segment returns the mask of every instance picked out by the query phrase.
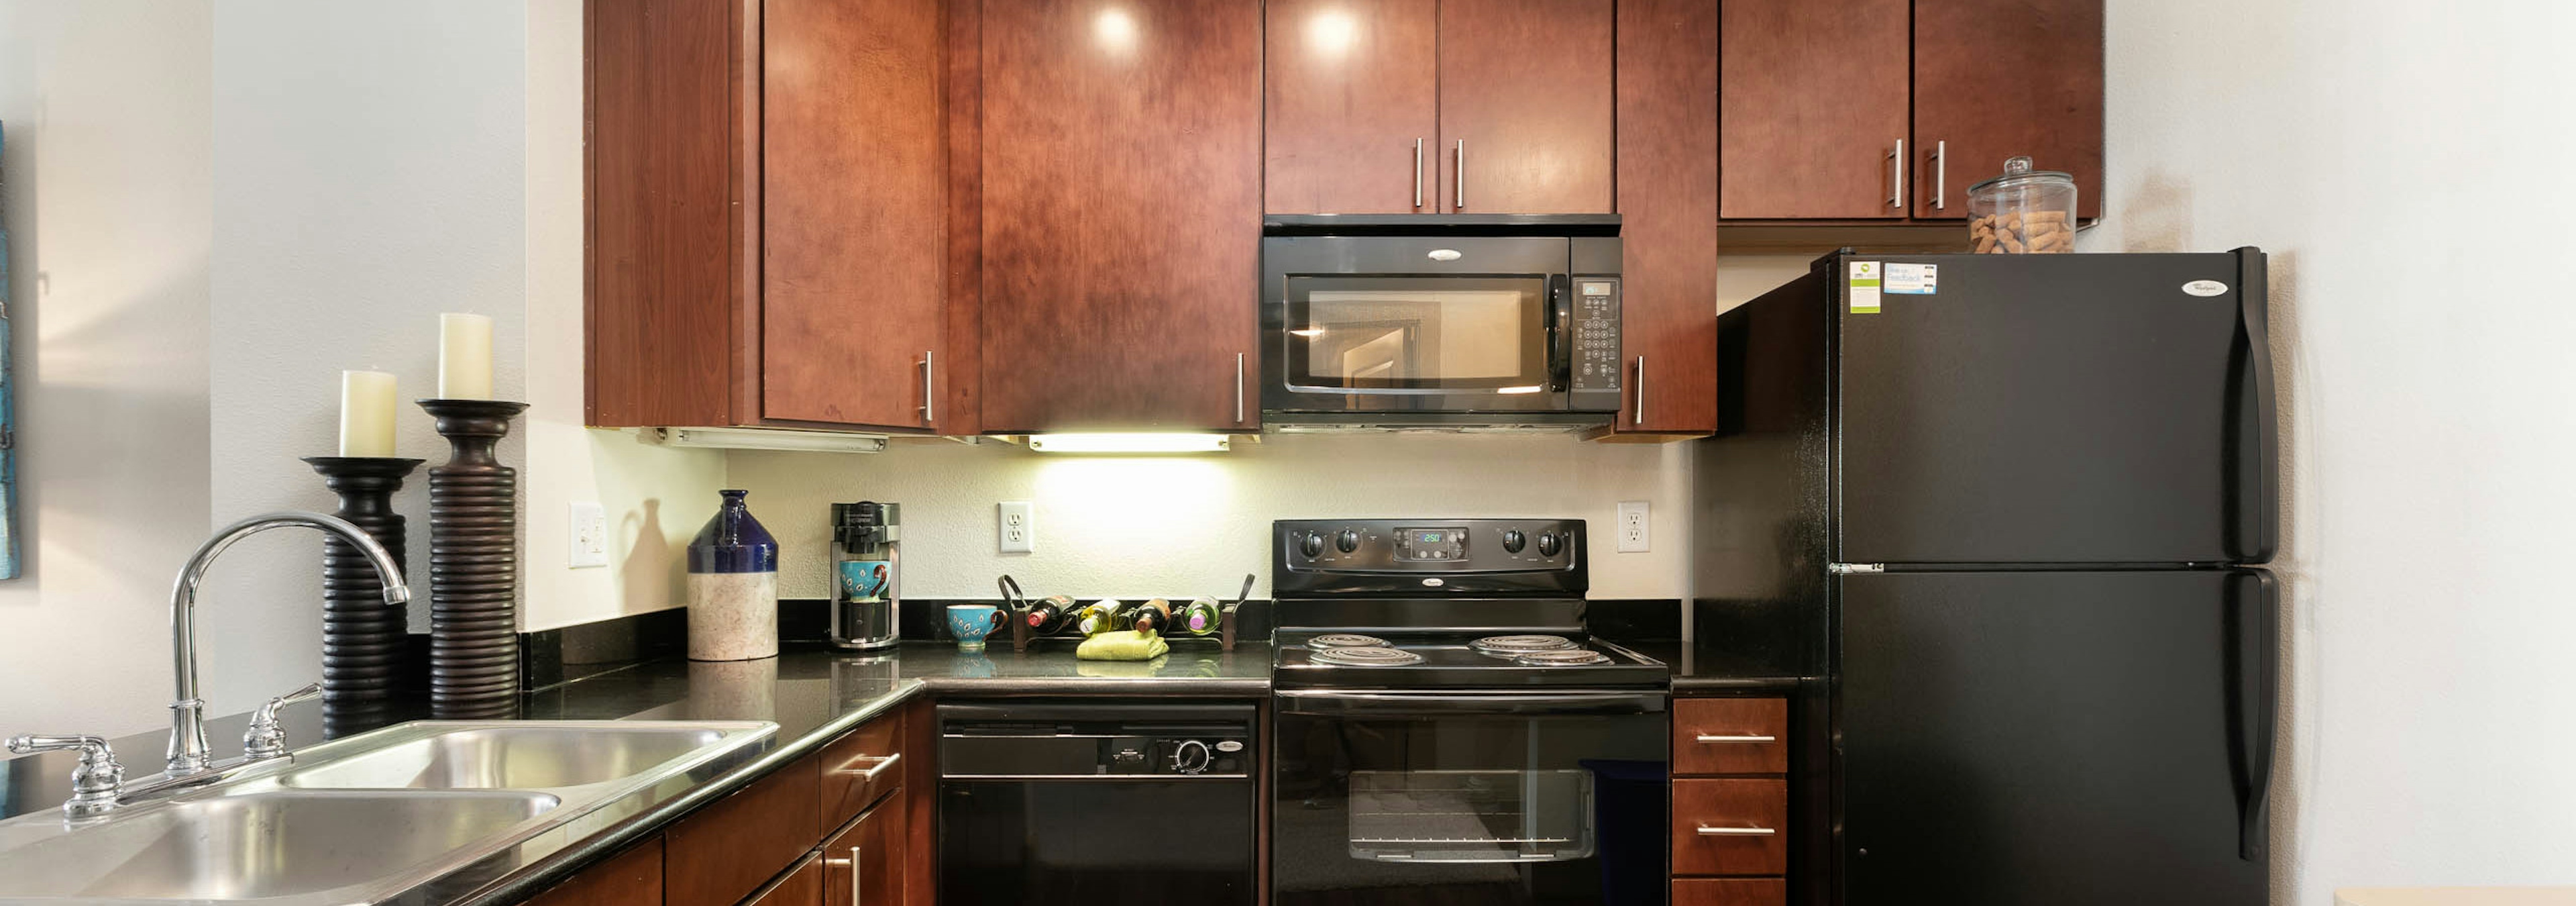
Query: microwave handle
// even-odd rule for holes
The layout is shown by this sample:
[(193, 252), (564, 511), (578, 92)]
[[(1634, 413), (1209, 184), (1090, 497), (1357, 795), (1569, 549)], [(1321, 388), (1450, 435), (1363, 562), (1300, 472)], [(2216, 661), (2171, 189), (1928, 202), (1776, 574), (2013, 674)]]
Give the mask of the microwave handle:
[(1548, 288), (1547, 328), (1549, 337), (1548, 350), (1548, 378), (1553, 392), (1564, 392), (1570, 389), (1570, 370), (1573, 339), (1570, 322), (1571, 311), (1565, 299), (1570, 291), (1570, 274), (1555, 274), (1550, 276)]

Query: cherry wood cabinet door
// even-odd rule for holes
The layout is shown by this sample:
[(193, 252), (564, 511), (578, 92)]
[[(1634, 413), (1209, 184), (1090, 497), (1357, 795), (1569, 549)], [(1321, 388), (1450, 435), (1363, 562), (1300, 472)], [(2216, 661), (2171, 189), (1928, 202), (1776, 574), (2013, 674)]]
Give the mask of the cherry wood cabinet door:
[(1439, 7), (1441, 209), (1449, 212), (1539, 214), (1612, 212), (1614, 204), (1614, 3), (1610, 0), (1441, 0)]
[(1785, 906), (1788, 900), (1785, 878), (1726, 878), (1673, 880), (1671, 906)]
[(915, 429), (936, 427), (931, 404), (942, 332), (947, 200), (940, 0), (765, 0), (763, 23), (763, 418)]
[(1720, 37), (1721, 217), (1729, 219), (1841, 219), (1904, 218), (1909, 212), (1899, 167), (1910, 154), (1891, 156), (1909, 136), (1909, 0), (1723, 0)]
[(982, 428), (1004, 434), (1076, 430), (1249, 430), (1259, 427), (1254, 344), (1261, 202), (1261, 9), (1259, 0), (991, 0), (982, 7)]
[(2102, 209), (2104, 120), (2104, 5), (2102, 0), (1916, 0), (1914, 4), (1913, 127), (1922, 168), (1914, 215), (1923, 218), (1966, 218), (1966, 187), (2002, 172), (2005, 159), (2015, 156), (2032, 156), (2035, 169), (2069, 172), (2078, 184), (2078, 217), (2098, 218)]
[(602, 863), (582, 870), (570, 879), (540, 894), (529, 902), (534, 906), (635, 906), (639, 904), (659, 904), (663, 902), (664, 860), (664, 840), (657, 835)]
[(1699, 434), (1716, 430), (1717, 94), (1718, 0), (1622, 0), (1618, 6), (1617, 164), (1623, 259), (1622, 335), (1628, 392), (1614, 428), (1620, 432)]
[(824, 869), (820, 853), (814, 853), (745, 902), (742, 906), (824, 906)]
[(825, 906), (897, 906), (905, 901), (907, 859), (907, 799), (897, 794), (863, 814), (822, 846)]
[(1438, 210), (1439, 119), (1438, 0), (1271, 0), (1266, 5), (1264, 97), (1264, 211), (1277, 214), (1362, 213), (1414, 213)]

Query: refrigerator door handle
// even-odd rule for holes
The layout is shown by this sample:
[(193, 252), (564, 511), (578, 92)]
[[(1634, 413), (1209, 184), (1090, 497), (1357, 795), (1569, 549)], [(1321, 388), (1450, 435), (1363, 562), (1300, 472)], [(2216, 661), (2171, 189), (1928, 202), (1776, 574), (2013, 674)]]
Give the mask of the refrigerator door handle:
[(2252, 487), (2237, 487), (2236, 545), (2246, 553), (2242, 562), (2268, 562), (2277, 547), (2277, 432), (2272, 364), (2268, 341), (2267, 309), (2268, 277), (2267, 258), (2261, 250), (2248, 246), (2235, 251), (2239, 261), (2237, 297), (2243, 335), (2248, 347), (2242, 366), (2251, 373), (2251, 450), (2243, 450), (2245, 439), (2239, 439), (2238, 450), (2255, 458), (2253, 464), (2240, 463), (2235, 471), (2240, 482), (2250, 480)]
[(2226, 592), (2231, 618), (2226, 681), (2231, 694), (2230, 768), (2239, 790), (2239, 858), (2251, 862), (2265, 859), (2268, 836), (2268, 796), (2276, 747), (2278, 581), (2266, 570), (2250, 569), (2242, 571)]

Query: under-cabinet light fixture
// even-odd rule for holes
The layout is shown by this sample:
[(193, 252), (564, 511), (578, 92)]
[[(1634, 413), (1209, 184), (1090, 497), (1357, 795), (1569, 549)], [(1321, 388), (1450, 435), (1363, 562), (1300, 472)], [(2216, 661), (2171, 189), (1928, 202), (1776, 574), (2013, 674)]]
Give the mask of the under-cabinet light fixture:
[(1033, 451), (1059, 453), (1097, 453), (1164, 454), (1222, 452), (1230, 449), (1230, 435), (1205, 433), (1060, 433), (1027, 436), (1027, 445)]
[(889, 446), (887, 437), (879, 435), (783, 429), (675, 427), (639, 428), (638, 439), (645, 443), (672, 447), (810, 452), (881, 453)]

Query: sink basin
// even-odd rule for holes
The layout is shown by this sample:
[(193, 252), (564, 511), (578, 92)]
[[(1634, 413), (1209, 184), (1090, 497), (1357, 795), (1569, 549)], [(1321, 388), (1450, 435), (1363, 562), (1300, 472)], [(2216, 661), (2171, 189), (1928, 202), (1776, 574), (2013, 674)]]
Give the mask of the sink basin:
[[(291, 897), (396, 881), (542, 815), (561, 803), (555, 795), (521, 792), (388, 793), (336, 791), (279, 791), (171, 803), (127, 818), (78, 829), (39, 843), (0, 853), (0, 897), (76, 897), (136, 900), (222, 900)], [(362, 891), (350, 891), (352, 897), (374, 900)]]
[(443, 789), (552, 789), (610, 782), (637, 776), (725, 740), (729, 733), (722, 727), (643, 724), (569, 726), (540, 724), (521, 726), (480, 726), (451, 730), (289, 770), (277, 778), (280, 786), (304, 788)]
[(544, 835), (576, 840), (749, 759), (778, 726), (765, 722), (667, 721), (417, 721), (295, 750), (291, 760), (254, 765), (235, 777), (158, 800), (129, 804), (99, 819), (68, 824), (56, 810), (0, 820), (0, 906), (68, 898), (120, 903), (258, 901), (269, 906), (324, 906), (387, 902), (493, 857), (486, 874), (518, 864), (508, 850)]

